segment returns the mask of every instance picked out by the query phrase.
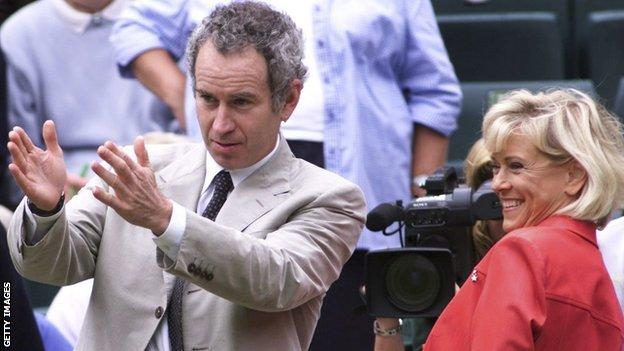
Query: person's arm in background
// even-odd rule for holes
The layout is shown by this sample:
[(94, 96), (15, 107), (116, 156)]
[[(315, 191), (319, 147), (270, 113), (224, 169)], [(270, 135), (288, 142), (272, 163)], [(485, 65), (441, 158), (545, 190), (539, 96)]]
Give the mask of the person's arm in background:
[(40, 127), (43, 123), (45, 117), (40, 105), (39, 89), (37, 75), (35, 68), (30, 66), (29, 52), (25, 46), (26, 37), (20, 34), (22, 30), (22, 24), (16, 17), (14, 21), (10, 20), (6, 21), (0, 31), (0, 47), (4, 56), (6, 68), (6, 80), (8, 109), (7, 116), (9, 128), (18, 125), (33, 137), (33, 141), (38, 145), (42, 145), (42, 139)]
[[(453, 67), (450, 62), (440, 34), (430, 1), (426, 0), (404, 0), (405, 11), (408, 21), (408, 39), (405, 56), (405, 63), (399, 73), (400, 85), (406, 93), (406, 98), (412, 114), (414, 123), (413, 144), (412, 175), (417, 176), (431, 174), (438, 168), (444, 165), (448, 148), (450, 136), (457, 126), (457, 118), (461, 105), (461, 91)], [(414, 195), (424, 196), (423, 190), (413, 186), (412, 191)]]
[[(28, 37), (23, 35), (24, 24), (21, 17), (14, 17), (4, 23), (0, 35), (0, 46), (5, 59), (7, 111), (6, 115), (6, 133), (14, 126), (19, 126), (27, 132), (33, 138), (33, 142), (38, 146), (43, 145), (40, 127), (46, 119), (51, 119), (55, 117), (49, 115), (43, 105), (45, 94), (41, 94), (42, 75), (32, 63), (31, 54), (28, 47)], [(11, 209), (15, 208), (23, 195), (9, 175), (4, 174), (2, 179), (4, 183), (3, 186), (6, 193), (4, 201)], [(86, 180), (83, 175), (69, 174), (65, 188), (67, 195), (66, 199), (70, 198), (70, 192), (74, 192), (86, 184)], [(2, 159), (2, 166), (7, 166), (9, 160)]]
[[(375, 339), (374, 351), (404, 351), (405, 349), (404, 343), (400, 332), (396, 334), (391, 336), (376, 336)], [(382, 317), (376, 319), (379, 327), (384, 330), (394, 329), (399, 326), (399, 320), (395, 318), (380, 318)]]
[(188, 37), (193, 29), (189, 16), (189, 1), (152, 0), (131, 2), (115, 25), (111, 39), (116, 52), (116, 58), (122, 77), (135, 77), (147, 88), (162, 100), (170, 108), (181, 128), (185, 129), (184, 107), (184, 92), (186, 81), (185, 75), (178, 66), (177, 61), (183, 57)]
[[(405, 62), (399, 73), (399, 83), (405, 93), (408, 104), (413, 117), (414, 124), (412, 158), (412, 176), (428, 175), (445, 164), (449, 141), (449, 137), (456, 128), (462, 97), (459, 85), (438, 29), (434, 13), (429, 0), (407, 0), (403, 2), (408, 24), (408, 39), (405, 56)], [(375, 336), (375, 351), (395, 351), (404, 350), (403, 338), (400, 334), (392, 336)], [(398, 325), (398, 320), (394, 318), (376, 318), (381, 329), (391, 329)], [(416, 186), (412, 186), (412, 195), (417, 196), (424, 196), (426, 191)]]
[[(449, 137), (443, 135), (427, 127), (415, 123), (414, 128), (413, 142), (412, 171), (412, 176), (429, 175), (445, 164), (449, 142)], [(412, 194), (415, 196), (425, 196), (427, 191), (412, 184)]]
[(184, 98), (186, 79), (185, 75), (179, 68), (169, 53), (163, 49), (152, 49), (141, 54), (135, 59), (131, 63), (132, 72), (139, 81), (166, 104), (171, 110), (182, 130), (186, 130), (184, 110)]
[[(22, 33), (23, 21), (14, 16), (3, 23), (0, 32), (0, 46), (5, 61), (6, 92), (7, 104), (6, 108), (7, 132), (14, 126), (20, 126), (31, 136), (35, 144), (42, 145), (41, 131), (40, 127), (46, 117), (40, 105), (39, 89), (36, 68), (32, 66), (26, 46), (29, 41)], [(8, 192), (5, 195), (8, 207), (14, 209), (22, 198), (23, 194), (7, 172), (2, 180), (4, 189)], [(10, 160), (6, 160), (3, 166), (7, 167)], [(6, 141), (2, 146), (6, 148)]]

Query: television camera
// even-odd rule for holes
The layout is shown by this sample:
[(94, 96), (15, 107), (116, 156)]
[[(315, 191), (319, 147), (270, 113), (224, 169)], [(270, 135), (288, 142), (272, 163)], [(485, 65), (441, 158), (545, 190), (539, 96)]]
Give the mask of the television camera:
[[(366, 225), (370, 231), (381, 231), (386, 235), (400, 234), (402, 248), (370, 251), (366, 256), (366, 283), (365, 296), (368, 314), (378, 317), (437, 317), (455, 294), (455, 283), (460, 284), (466, 280), (476, 263), (472, 234), (472, 227), (477, 220), (501, 219), (502, 215), (500, 202), (496, 194), (492, 191), (490, 182), (485, 182), (475, 191), (460, 181), (454, 167), (444, 167), (428, 177), (422, 187), (427, 190), (427, 196), (413, 199), (404, 207), (401, 201), (381, 204), (368, 213)], [(395, 222), (397, 228), (393, 231), (387, 231)]]

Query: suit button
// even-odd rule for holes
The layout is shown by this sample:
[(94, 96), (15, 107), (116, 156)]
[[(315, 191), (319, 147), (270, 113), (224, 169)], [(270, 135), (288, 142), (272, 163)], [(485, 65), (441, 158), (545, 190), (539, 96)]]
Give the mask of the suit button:
[(196, 269), (196, 265), (194, 263), (190, 263), (187, 267), (188, 272), (193, 273), (195, 273)]
[(158, 320), (159, 319), (162, 317), (164, 310), (161, 306), (158, 306), (155, 311), (155, 316)]

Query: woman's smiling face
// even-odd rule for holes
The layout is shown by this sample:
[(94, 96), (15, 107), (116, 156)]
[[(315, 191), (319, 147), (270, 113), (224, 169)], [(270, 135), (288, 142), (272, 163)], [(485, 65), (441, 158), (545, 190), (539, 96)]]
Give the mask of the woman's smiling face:
[(575, 197), (568, 194), (567, 183), (570, 162), (556, 164), (532, 145), (528, 137), (518, 134), (512, 134), (507, 141), (505, 148), (493, 154), (493, 177), (492, 188), (499, 196), (503, 209), (503, 228), (507, 233), (516, 229), (536, 225), (573, 201)]

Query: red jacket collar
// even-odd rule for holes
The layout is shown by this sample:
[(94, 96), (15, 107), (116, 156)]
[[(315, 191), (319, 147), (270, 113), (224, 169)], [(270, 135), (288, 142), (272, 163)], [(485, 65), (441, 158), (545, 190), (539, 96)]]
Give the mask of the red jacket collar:
[(545, 219), (536, 226), (541, 227), (553, 227), (564, 228), (570, 231), (588, 241), (592, 244), (597, 247), (596, 230), (597, 227), (595, 223), (588, 221), (579, 220), (566, 216), (560, 215), (556, 215)]

